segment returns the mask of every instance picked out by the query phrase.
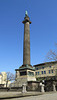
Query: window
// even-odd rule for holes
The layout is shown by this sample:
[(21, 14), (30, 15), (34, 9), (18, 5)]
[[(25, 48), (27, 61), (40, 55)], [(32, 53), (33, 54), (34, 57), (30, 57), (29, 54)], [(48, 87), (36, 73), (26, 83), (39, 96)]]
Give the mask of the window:
[(39, 76), (39, 71), (38, 74)]
[(20, 72), (20, 76), (27, 75), (27, 72), (25, 70), (24, 72)]
[(28, 71), (28, 75), (33, 76), (34, 76), (34, 72), (32, 72)]
[(49, 73), (50, 75), (50, 71), (49, 69)]
[(50, 68), (52, 67), (50, 66), (49, 66)]
[(36, 74), (37, 76), (37, 71)]
[(50, 71), (53, 73), (53, 70)]
[(41, 68), (44, 69), (44, 67)]
[(43, 75), (43, 70), (42, 73)]
[(38, 70), (38, 68), (35, 69)]
[(44, 71), (44, 74), (46, 74), (46, 71)]

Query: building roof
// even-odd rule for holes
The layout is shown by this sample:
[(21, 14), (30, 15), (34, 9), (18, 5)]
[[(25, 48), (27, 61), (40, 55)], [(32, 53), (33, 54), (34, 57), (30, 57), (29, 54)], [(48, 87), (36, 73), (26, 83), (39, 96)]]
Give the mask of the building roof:
[(57, 61), (50, 61), (52, 62), (47, 62), (34, 65), (33, 66), (35, 67), (44, 65), (51, 64), (56, 64), (57, 62)]

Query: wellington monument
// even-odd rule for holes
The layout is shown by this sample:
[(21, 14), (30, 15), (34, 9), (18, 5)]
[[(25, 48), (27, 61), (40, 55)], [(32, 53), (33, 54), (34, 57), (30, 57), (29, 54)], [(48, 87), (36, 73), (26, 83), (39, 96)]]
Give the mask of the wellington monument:
[(24, 21), (22, 22), (24, 25), (24, 37), (23, 50), (23, 62), (22, 66), (19, 67), (19, 69), (15, 69), (16, 73), (16, 76), (17, 86), (22, 86), (24, 84), (28, 84), (28, 82), (32, 81), (36, 81), (35, 74), (35, 70), (30, 63), (30, 26), (31, 22), (27, 12), (26, 10)]

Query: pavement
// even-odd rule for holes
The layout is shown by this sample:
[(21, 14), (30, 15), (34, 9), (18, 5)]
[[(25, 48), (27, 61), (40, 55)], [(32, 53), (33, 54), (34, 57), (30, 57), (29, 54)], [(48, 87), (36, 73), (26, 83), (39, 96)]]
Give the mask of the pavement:
[[(47, 93), (46, 95), (46, 93), (42, 95), (35, 96), (31, 96), (20, 98), (7, 99), (5, 100), (57, 100), (57, 92), (55, 93)], [(3, 98), (3, 100), (4, 100), (4, 99)]]
[(30, 100), (28, 99), (33, 100), (57, 100), (57, 92), (44, 92), (46, 93), (38, 92), (29, 92), (25, 93), (17, 92), (0, 92), (0, 100)]
[(0, 92), (0, 100), (4, 100), (2, 99), (6, 100), (7, 99), (18, 98), (31, 96), (35, 96), (45, 94), (41, 92), (28, 92), (24, 93), (18, 92)]

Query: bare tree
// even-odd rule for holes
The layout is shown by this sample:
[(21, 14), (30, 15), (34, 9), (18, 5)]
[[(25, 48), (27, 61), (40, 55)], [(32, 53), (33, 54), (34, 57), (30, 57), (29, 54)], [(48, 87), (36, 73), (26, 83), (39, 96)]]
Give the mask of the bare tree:
[(11, 81), (15, 80), (15, 75), (14, 74), (10, 72), (6, 72), (7, 75), (6, 80), (6, 88), (7, 86), (9, 81)]
[[(47, 54), (46, 56), (47, 60), (52, 61), (57, 61), (57, 50), (53, 51), (54, 50), (50, 50)], [(57, 43), (55, 44), (56, 46), (57, 49)]]

